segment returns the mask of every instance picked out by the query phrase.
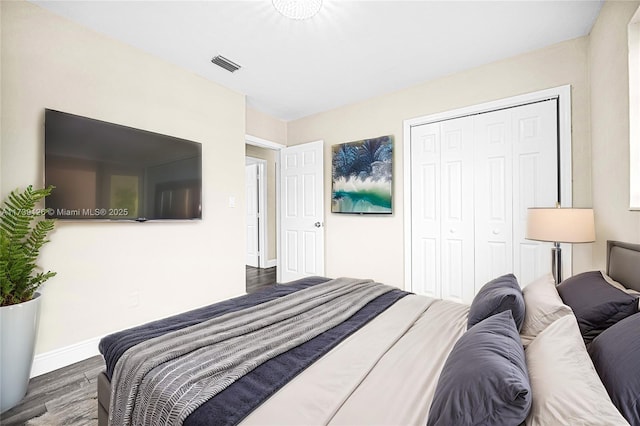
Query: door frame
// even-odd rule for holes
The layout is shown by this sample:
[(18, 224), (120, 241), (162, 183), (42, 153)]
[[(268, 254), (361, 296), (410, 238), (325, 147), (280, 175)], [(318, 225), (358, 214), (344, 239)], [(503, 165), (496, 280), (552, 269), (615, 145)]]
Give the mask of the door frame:
[[(280, 238), (280, 227), (281, 229), (280, 218), (281, 211), (280, 204), (280, 151), (286, 147), (286, 145), (247, 134), (245, 134), (245, 144), (259, 147), (276, 151), (275, 160), (275, 166), (276, 186), (275, 191), (276, 199), (275, 203), (276, 225), (276, 265), (269, 265), (265, 255), (265, 262), (263, 264), (267, 267), (276, 266), (276, 281), (281, 282), (281, 272), (280, 261), (281, 257), (280, 250), (281, 245)], [(266, 178), (262, 180), (266, 183)], [(267, 242), (265, 238), (265, 247)], [(264, 211), (266, 212), (266, 207)]]
[(268, 267), (267, 262), (267, 254), (268, 234), (267, 230), (268, 226), (268, 215), (266, 198), (267, 190), (267, 183), (265, 177), (266, 160), (249, 156), (245, 156), (246, 160), (246, 164), (257, 164), (257, 176), (259, 184), (257, 192), (258, 198), (257, 209), (258, 207), (258, 262), (259, 268), (264, 268)]
[[(571, 135), (571, 85), (564, 85), (548, 89), (456, 109), (444, 112), (403, 120), (404, 174), (404, 266), (404, 288), (412, 292), (412, 221), (411, 138), (411, 128), (417, 126), (508, 108), (551, 99), (558, 99), (558, 124), (560, 199), (562, 207), (572, 207), (572, 169), (571, 148), (572, 144)], [(561, 244), (566, 259), (571, 259), (563, 264), (563, 275), (569, 277), (572, 273), (572, 244)]]

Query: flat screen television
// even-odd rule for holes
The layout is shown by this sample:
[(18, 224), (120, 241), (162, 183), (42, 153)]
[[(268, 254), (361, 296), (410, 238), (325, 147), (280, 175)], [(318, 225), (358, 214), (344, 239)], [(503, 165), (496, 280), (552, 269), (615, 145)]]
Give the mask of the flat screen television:
[(146, 221), (151, 220), (173, 220), (202, 219), (201, 197), (202, 187), (202, 147), (200, 143), (58, 111), (45, 109), (45, 186), (54, 185), (55, 189), (46, 200), (47, 218), (80, 220), (95, 219)]

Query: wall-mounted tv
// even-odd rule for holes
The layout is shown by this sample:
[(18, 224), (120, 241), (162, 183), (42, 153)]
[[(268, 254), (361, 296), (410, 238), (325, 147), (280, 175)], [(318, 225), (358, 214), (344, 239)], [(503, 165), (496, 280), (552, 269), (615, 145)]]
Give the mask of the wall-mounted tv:
[(202, 147), (199, 143), (58, 111), (45, 109), (45, 184), (57, 187), (46, 200), (47, 217), (51, 218), (76, 220), (97, 219), (145, 221), (149, 220), (202, 219), (201, 199), (202, 187)]

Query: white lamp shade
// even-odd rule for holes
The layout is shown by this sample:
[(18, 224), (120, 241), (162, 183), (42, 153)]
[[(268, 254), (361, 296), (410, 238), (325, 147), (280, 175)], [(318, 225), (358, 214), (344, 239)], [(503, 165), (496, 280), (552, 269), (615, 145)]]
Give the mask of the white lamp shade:
[(528, 208), (526, 239), (542, 241), (573, 243), (585, 243), (595, 241), (595, 236), (594, 217), (592, 209), (570, 208)]

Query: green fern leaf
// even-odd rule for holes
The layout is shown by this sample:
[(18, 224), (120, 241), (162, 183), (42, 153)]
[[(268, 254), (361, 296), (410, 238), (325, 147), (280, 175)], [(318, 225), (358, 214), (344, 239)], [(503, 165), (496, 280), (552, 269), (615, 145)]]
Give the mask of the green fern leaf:
[(57, 274), (53, 272), (36, 272), (37, 266), (36, 262), (41, 248), (48, 242), (47, 235), (53, 230), (55, 225), (54, 221), (39, 218), (44, 215), (44, 210), (36, 210), (36, 205), (52, 192), (53, 186), (46, 188), (34, 190), (31, 185), (21, 192), (13, 191), (9, 195), (0, 209), (0, 307), (30, 300), (37, 289), (47, 280)]

